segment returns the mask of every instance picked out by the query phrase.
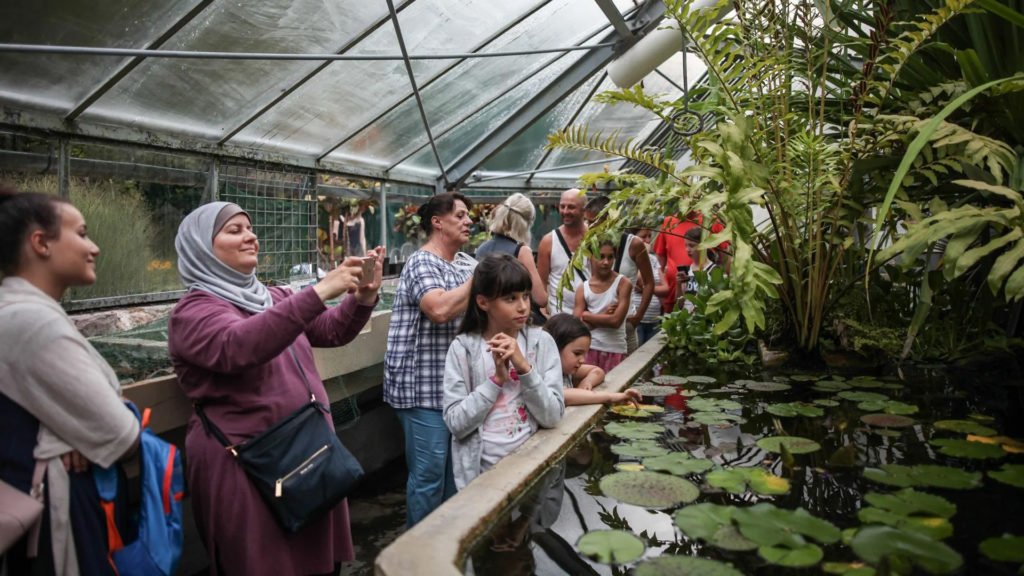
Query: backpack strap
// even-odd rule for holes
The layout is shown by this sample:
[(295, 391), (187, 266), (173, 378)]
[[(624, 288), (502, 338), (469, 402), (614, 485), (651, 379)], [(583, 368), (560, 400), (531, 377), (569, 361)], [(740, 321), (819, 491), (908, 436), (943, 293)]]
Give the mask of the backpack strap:
[[(571, 259), (573, 255), (573, 251), (570, 250), (560, 230), (556, 227), (553, 232), (561, 245), (568, 259)], [(581, 281), (586, 282), (588, 279), (582, 270), (573, 266), (572, 268)]]

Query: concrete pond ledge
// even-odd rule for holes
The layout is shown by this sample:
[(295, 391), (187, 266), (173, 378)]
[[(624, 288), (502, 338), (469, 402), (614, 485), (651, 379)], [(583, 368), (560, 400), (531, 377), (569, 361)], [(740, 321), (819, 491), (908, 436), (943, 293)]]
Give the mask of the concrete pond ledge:
[[(544, 472), (567, 453), (581, 436), (591, 429), (607, 409), (605, 405), (567, 406), (564, 418), (555, 429), (542, 429), (511, 454), (502, 459), (490, 470), (480, 476), (414, 527), (400, 536), (378, 556), (375, 562), (375, 574), (379, 576), (404, 576), (410, 574), (461, 575), (463, 562), (478, 538), (489, 531), (512, 503), (543, 476)], [(609, 373), (604, 384), (597, 389), (619, 391), (625, 388), (651, 365), (664, 346), (664, 336), (659, 333)]]

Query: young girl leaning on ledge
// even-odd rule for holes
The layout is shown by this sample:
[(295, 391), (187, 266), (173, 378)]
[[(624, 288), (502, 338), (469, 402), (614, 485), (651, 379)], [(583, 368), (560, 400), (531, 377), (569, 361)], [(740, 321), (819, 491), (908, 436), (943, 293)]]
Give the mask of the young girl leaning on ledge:
[(531, 278), (524, 266), (509, 254), (493, 254), (480, 262), (474, 272), (468, 306), (457, 337), (448, 350), (444, 378), (444, 420), (452, 435), (452, 459), (456, 486), (460, 491), (472, 480), (523, 443), (540, 427), (554, 427), (561, 419), (565, 405), (562, 386), (562, 370), (557, 346), (551, 336), (539, 328), (527, 325), (530, 314)]

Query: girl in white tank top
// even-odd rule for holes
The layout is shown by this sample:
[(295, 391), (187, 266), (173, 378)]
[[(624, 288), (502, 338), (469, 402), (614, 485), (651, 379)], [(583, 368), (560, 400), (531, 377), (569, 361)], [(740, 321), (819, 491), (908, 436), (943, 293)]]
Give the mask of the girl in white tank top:
[(577, 289), (574, 315), (584, 321), (591, 329), (591, 349), (586, 358), (587, 363), (599, 366), (607, 372), (613, 368), (626, 357), (625, 319), (629, 308), (632, 285), (628, 279), (614, 271), (615, 255), (615, 247), (611, 241), (603, 241), (599, 247), (599, 258), (591, 261), (592, 274), (590, 279)]

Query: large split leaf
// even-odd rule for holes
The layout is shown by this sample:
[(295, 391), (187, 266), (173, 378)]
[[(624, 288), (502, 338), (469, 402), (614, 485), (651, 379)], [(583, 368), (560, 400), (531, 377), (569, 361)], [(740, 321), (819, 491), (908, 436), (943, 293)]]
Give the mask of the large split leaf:
[(1001, 446), (961, 439), (940, 438), (930, 440), (931, 444), (940, 448), (939, 452), (948, 456), (977, 459), (1001, 458), (1006, 456), (1006, 453)]
[(687, 454), (676, 452), (665, 455), (644, 458), (643, 463), (644, 467), (650, 470), (657, 471), (663, 471), (680, 476), (695, 473), (702, 473), (712, 468), (714, 465), (711, 461), (704, 459), (697, 459)]
[(708, 559), (684, 556), (662, 556), (639, 564), (636, 568), (636, 576), (743, 576), (743, 573), (737, 570), (728, 564)]
[(733, 518), (743, 535), (762, 546), (796, 548), (803, 547), (806, 536), (825, 544), (830, 544), (838, 541), (841, 535), (839, 529), (827, 521), (813, 516), (802, 508), (791, 510), (779, 508), (769, 503), (760, 503), (751, 507), (738, 509), (733, 512)]
[(877, 564), (886, 556), (896, 557), (921, 566), (931, 574), (946, 574), (955, 570), (961, 566), (963, 561), (961, 555), (945, 544), (917, 533), (900, 530), (886, 526), (873, 525), (859, 529), (852, 538), (850, 546), (859, 557), (872, 564)]
[(741, 551), (752, 550), (758, 548), (757, 544), (742, 536), (731, 521), (732, 513), (736, 508), (729, 506), (723, 506), (711, 503), (701, 503), (683, 507), (674, 514), (674, 522), (687, 537), (695, 539), (701, 539), (717, 547), (728, 550)]
[(980, 485), (982, 477), (981, 472), (971, 472), (951, 467), (931, 465), (906, 466), (902, 465), (883, 465), (879, 468), (868, 468), (864, 470), (864, 477), (871, 480), (885, 484), (902, 487), (921, 486), (955, 489), (971, 489)]
[(806, 438), (790, 436), (775, 436), (763, 438), (757, 441), (757, 446), (766, 451), (778, 453), (782, 452), (781, 446), (784, 445), (790, 454), (800, 454), (814, 452), (822, 448), (818, 443)]
[(606, 433), (619, 438), (634, 440), (645, 440), (654, 439), (664, 431), (664, 427), (656, 423), (628, 422), (612, 422), (606, 424), (604, 428)]
[(639, 472), (617, 472), (601, 478), (599, 485), (601, 490), (605, 495), (627, 503), (650, 508), (666, 508), (681, 503), (690, 503), (700, 495), (699, 488), (685, 479), (655, 472), (641, 471)]
[(1020, 488), (1024, 488), (1024, 465), (1014, 464), (1004, 464), (999, 471), (988, 471), (988, 476), (998, 481)]
[(630, 562), (642, 556), (646, 548), (643, 540), (632, 533), (620, 530), (595, 530), (587, 533), (580, 537), (577, 543), (577, 549), (584, 555), (599, 563), (608, 564), (622, 564)]
[(615, 444), (611, 446), (611, 451), (615, 454), (621, 456), (640, 458), (669, 454), (670, 450), (662, 446), (656, 440), (637, 440), (632, 442), (626, 443)]

